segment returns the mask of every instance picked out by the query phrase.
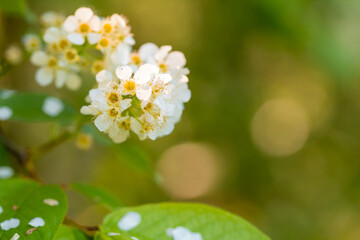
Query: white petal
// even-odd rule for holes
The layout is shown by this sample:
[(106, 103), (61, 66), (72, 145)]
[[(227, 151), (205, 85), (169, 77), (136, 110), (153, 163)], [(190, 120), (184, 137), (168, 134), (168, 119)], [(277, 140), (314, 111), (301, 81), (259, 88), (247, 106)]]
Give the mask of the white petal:
[(123, 142), (129, 137), (130, 133), (129, 131), (118, 127), (118, 126), (114, 125), (116, 126), (111, 127), (108, 131), (109, 137), (116, 143), (121, 143)]
[(152, 90), (151, 88), (147, 89), (137, 89), (136, 92), (136, 96), (141, 100), (145, 101), (149, 100), (150, 96), (151, 96)]
[(66, 82), (65, 83), (65, 84), (69, 89), (74, 91), (79, 89), (81, 86), (81, 80), (80, 76), (79, 76), (76, 74), (69, 74), (69, 75)]
[(124, 43), (132, 46), (133, 45), (135, 44), (135, 40), (132, 36), (128, 36), (124, 39)]
[(58, 88), (62, 88), (64, 85), (67, 78), (67, 72), (63, 70), (60, 70), (56, 71), (55, 87), (56, 86)]
[(46, 86), (50, 84), (53, 80), (54, 74), (52, 69), (47, 67), (42, 68), (38, 69), (36, 73), (35, 78), (37, 82), (40, 86)]
[(96, 33), (88, 33), (87, 36), (88, 41), (90, 44), (94, 44), (98, 42), (100, 40), (101, 36), (100, 34)]
[(85, 40), (84, 36), (82, 34), (78, 33), (72, 33), (68, 35), (68, 38), (73, 44), (80, 45), (84, 44)]
[(7, 120), (11, 118), (13, 114), (13, 113), (12, 109), (6, 106), (2, 106), (1, 108), (0, 106), (0, 120)]
[(116, 73), (117, 77), (121, 80), (128, 80), (131, 76), (133, 72), (132, 71), (131, 67), (127, 66), (120, 66), (116, 68)]
[(73, 32), (78, 28), (79, 24), (79, 19), (74, 16), (69, 16), (65, 21), (63, 25), (64, 29), (65, 29), (65, 31), (69, 32)]
[(83, 22), (85, 22), (89, 21), (92, 16), (95, 14), (93, 12), (90, 8), (82, 7), (80, 8), (79, 8), (75, 11), (75, 15), (77, 18)]
[(92, 101), (97, 101), (97, 100), (105, 98), (105, 93), (97, 89), (91, 89), (89, 92), (89, 96)]
[(139, 134), (142, 129), (142, 124), (136, 119), (132, 117), (130, 119), (130, 125), (131, 129), (134, 133)]
[(45, 114), (49, 116), (54, 117), (58, 116), (64, 109), (64, 105), (62, 101), (57, 98), (53, 97), (47, 97), (44, 101), (43, 106), (42, 104), (42, 109)]
[(115, 22), (119, 25), (119, 28), (123, 28), (126, 27), (126, 21), (123, 17), (118, 14), (114, 14), (111, 16), (111, 20)]
[(93, 16), (92, 16), (89, 23), (90, 27), (91, 30), (97, 32), (99, 32), (101, 28), (101, 21), (99, 17), (95, 15)]
[(96, 78), (97, 82), (98, 82), (111, 81), (113, 78), (113, 76), (111, 72), (106, 70), (101, 70), (96, 76)]
[(90, 106), (84, 106), (80, 109), (80, 113), (84, 115), (94, 115), (94, 116), (99, 114), (99, 111), (96, 109)]
[(143, 66), (142, 64), (134, 75), (134, 80), (135, 78), (136, 83), (141, 84), (147, 83), (155, 77), (153, 76), (159, 72), (159, 68), (155, 65), (149, 64), (144, 64)]
[[(139, 55), (142, 60), (147, 63), (149, 63), (149, 61), (152, 61), (154, 58), (156, 53), (159, 49), (157, 45), (153, 43), (144, 43), (139, 49)], [(151, 63), (153, 62), (150, 62)]]
[(30, 59), (31, 63), (37, 66), (43, 66), (47, 64), (49, 58), (46, 52), (42, 51), (37, 51), (32, 54)]
[(171, 51), (172, 47), (168, 45), (164, 45), (166, 46), (161, 46), (159, 50), (155, 55), (155, 59), (159, 62), (163, 62), (170, 51)]
[(166, 60), (166, 64), (170, 66), (170, 68), (175, 69), (181, 68), (185, 66), (186, 62), (186, 59), (183, 53), (179, 51), (174, 51), (170, 53), (169, 54)]
[(58, 42), (60, 39), (62, 35), (61, 30), (59, 28), (55, 27), (49, 27), (45, 32), (43, 37), (45, 42), (50, 43)]
[(120, 103), (120, 112), (122, 112), (127, 109), (131, 106), (131, 103), (132, 99), (123, 99), (125, 100), (121, 100)]
[(124, 44), (119, 44), (121, 45), (118, 45), (116, 50), (111, 56), (111, 60), (112, 60), (114, 64), (119, 65), (125, 65), (129, 63), (130, 61), (131, 46), (130, 48), (129, 46)]
[(165, 84), (169, 83), (172, 79), (171, 75), (169, 74), (158, 74), (155, 80), (156, 82), (157, 80), (163, 82), (161, 83)]
[(103, 132), (109, 129), (111, 125), (112, 121), (106, 114), (103, 113), (101, 114), (95, 119), (94, 123), (97, 128), (102, 132)]

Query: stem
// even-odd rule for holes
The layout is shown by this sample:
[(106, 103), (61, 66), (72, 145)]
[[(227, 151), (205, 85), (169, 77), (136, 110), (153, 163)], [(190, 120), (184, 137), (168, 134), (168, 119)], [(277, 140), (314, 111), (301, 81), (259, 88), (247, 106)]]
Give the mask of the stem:
[(78, 228), (86, 232), (98, 231), (99, 229), (99, 227), (97, 226), (84, 226), (77, 223), (73, 220), (71, 219), (67, 216), (66, 215), (63, 223), (69, 225), (69, 226), (73, 226)]

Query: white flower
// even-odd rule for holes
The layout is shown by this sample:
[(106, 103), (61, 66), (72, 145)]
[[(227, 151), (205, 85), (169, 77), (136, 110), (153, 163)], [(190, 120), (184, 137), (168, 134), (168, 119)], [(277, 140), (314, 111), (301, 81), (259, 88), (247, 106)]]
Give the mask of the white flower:
[(66, 17), (59, 13), (53, 12), (49, 11), (51, 12), (46, 12), (41, 16), (40, 20), (42, 24), (46, 27), (51, 27), (56, 26), (58, 27), (62, 25)]
[(81, 7), (75, 11), (75, 15), (68, 16), (63, 25), (64, 29), (69, 33), (68, 38), (71, 42), (75, 44), (80, 45), (84, 44), (86, 37), (90, 44), (95, 44), (99, 40), (100, 36), (99, 32), (101, 25), (101, 21), (98, 16), (94, 15), (93, 11), (89, 8)]
[(34, 34), (26, 34), (22, 39), (23, 44), (25, 48), (27, 51), (32, 52), (40, 49), (41, 45), (41, 41), (38, 35)]
[(72, 90), (77, 90), (81, 84), (81, 80), (79, 76), (74, 72), (70, 70), (70, 65), (65, 62), (60, 60), (56, 55), (49, 54), (44, 51), (35, 51), (31, 56), (30, 61), (36, 66), (41, 67), (37, 71), (35, 76), (37, 83), (41, 86), (45, 86), (50, 85), (54, 80), (56, 88), (60, 88), (65, 85)]
[(6, 49), (5, 52), (5, 59), (10, 63), (13, 65), (15, 65), (19, 64), (22, 60), (22, 50), (16, 45), (12, 45)]
[(66, 32), (62, 29), (58, 27), (49, 27), (45, 32), (43, 38), (45, 42), (49, 46), (47, 46), (50, 51), (54, 53), (61, 53), (70, 48), (71, 47), (71, 43), (67, 38), (67, 36)]

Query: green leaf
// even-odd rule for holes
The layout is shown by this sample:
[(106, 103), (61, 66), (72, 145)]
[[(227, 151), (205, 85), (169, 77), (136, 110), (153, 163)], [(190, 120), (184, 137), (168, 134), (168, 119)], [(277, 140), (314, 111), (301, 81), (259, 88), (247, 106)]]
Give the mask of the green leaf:
[[(11, 239), (16, 232), (22, 238), (30, 240), (47, 239), (52, 239), (54, 236), (63, 220), (67, 210), (67, 203), (65, 195), (60, 187), (52, 185), (41, 185), (31, 181), (19, 179), (13, 179), (9, 180), (0, 180), (0, 204), (2, 207), (3, 211), (0, 215), (0, 222), (13, 218), (21, 220), (19, 226), (5, 231), (0, 229), (0, 239)], [(31, 234), (27, 235), (26, 232), (33, 227), (28, 224), (35, 217), (40, 217), (45, 221), (45, 225), (34, 230)], [(52, 199), (57, 200), (59, 204), (56, 206), (50, 206), (44, 203), (44, 199)]]
[[(99, 237), (108, 235), (108, 233), (119, 233), (127, 239), (131, 239), (131, 237), (135, 237), (141, 240), (170, 240), (174, 238), (167, 236), (167, 230), (181, 226), (187, 228), (194, 233), (201, 233), (202, 239), (207, 240), (269, 240), (269, 238), (243, 219), (237, 216), (222, 210), (216, 208), (201, 204), (173, 203), (163, 203), (161, 204), (151, 204), (138, 207), (128, 208), (124, 208), (117, 210), (106, 217), (100, 229), (102, 234)], [(130, 211), (135, 211), (141, 215), (141, 220), (140, 224), (129, 231), (123, 231), (119, 229), (118, 222)], [(103, 237), (98, 239), (107, 239)]]
[(72, 183), (71, 186), (72, 189), (81, 193), (90, 198), (94, 201), (105, 206), (111, 210), (123, 205), (119, 201), (102, 189), (91, 185), (80, 183)]
[(23, 16), (26, 14), (27, 10), (27, 5), (26, 0), (1, 0), (0, 3), (0, 9), (5, 12), (8, 13)]
[(104, 134), (99, 131), (93, 124), (88, 124), (83, 127), (83, 131), (93, 136), (96, 141), (103, 145), (111, 148), (117, 155), (119, 159), (123, 161), (130, 167), (136, 171), (140, 172), (144, 172), (151, 175), (153, 174), (153, 168), (151, 160), (149, 155), (143, 149), (132, 143), (128, 142), (123, 143), (119, 144), (116, 144)]
[(55, 115), (47, 114), (43, 111), (43, 107), (47, 99), (58, 99), (53, 97), (38, 93), (31, 93), (27, 92), (22, 93), (9, 90), (0, 90), (0, 107), (9, 107), (12, 111), (12, 115), (9, 120), (21, 121), (32, 122), (52, 122), (56, 121), (64, 123), (69, 123), (74, 119), (75, 115), (75, 110), (68, 104), (60, 100), (61, 105), (62, 104), (63, 108), (60, 112)]
[(81, 231), (77, 229), (72, 228), (64, 225), (61, 225), (55, 236), (53, 240), (89, 240), (90, 238)]
[(153, 174), (153, 169), (150, 157), (143, 149), (138, 146), (134, 144), (129, 142), (126, 142), (121, 144), (113, 145), (113, 148), (117, 155), (118, 155), (119, 159), (123, 160), (126, 164), (135, 170), (139, 172), (144, 172), (149, 174)]

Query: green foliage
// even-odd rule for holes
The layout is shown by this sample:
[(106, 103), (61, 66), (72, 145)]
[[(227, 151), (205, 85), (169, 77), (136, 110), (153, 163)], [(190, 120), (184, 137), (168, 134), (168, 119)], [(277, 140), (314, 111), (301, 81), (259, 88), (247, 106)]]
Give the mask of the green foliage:
[(77, 229), (72, 228), (67, 226), (61, 225), (54, 238), (54, 240), (86, 240), (91, 239), (84, 234), (84, 233)]
[[(126, 239), (131, 239), (132, 236), (139, 238), (141, 240), (168, 240), (172, 239), (166, 233), (167, 229), (171, 228), (175, 228), (180, 226), (185, 227), (194, 232), (201, 233), (203, 240), (232, 240), (236, 239), (247, 240), (268, 240), (269, 238), (247, 222), (239, 217), (219, 209), (201, 204), (173, 203), (165, 203), (161, 204), (152, 204), (138, 207), (128, 208), (124, 208), (117, 210), (106, 217), (101, 227), (102, 235), (98, 235), (98, 239), (110, 239), (105, 237), (108, 232), (120, 233)], [(119, 230), (118, 223), (128, 211), (135, 211), (141, 215), (141, 223), (130, 231), (127, 232)]]
[(136, 171), (143, 173), (149, 174), (153, 174), (153, 168), (149, 154), (137, 145), (130, 142), (127, 142), (119, 144), (114, 144), (107, 136), (102, 133), (92, 124), (88, 124), (83, 127), (83, 131), (93, 136), (96, 141), (105, 146), (110, 148), (117, 154), (118, 158), (126, 163), (130, 167)]
[(26, 14), (27, 10), (27, 5), (26, 0), (1, 0), (0, 3), (0, 9), (5, 12), (8, 13), (23, 16)]
[(0, 107), (4, 106), (8, 107), (12, 109), (13, 113), (10, 120), (31, 122), (52, 122), (56, 121), (64, 123), (70, 122), (74, 119), (75, 115), (75, 111), (72, 106), (62, 101), (64, 107), (62, 111), (56, 116), (50, 116), (44, 113), (42, 108), (45, 100), (50, 97), (46, 95), (38, 93), (20, 92), (14, 92), (11, 90), (0, 90)]
[(113, 148), (117, 155), (118, 155), (119, 159), (123, 160), (125, 163), (135, 170), (139, 172), (150, 174), (152, 174), (153, 168), (150, 157), (144, 150), (137, 145), (133, 144), (129, 142), (128, 142), (118, 145), (113, 145)]
[[(63, 220), (67, 210), (67, 203), (65, 195), (59, 186), (47, 185), (41, 185), (31, 181), (19, 179), (13, 179), (9, 180), (0, 180), (0, 203), (3, 209), (3, 213), (0, 216), (0, 222), (13, 218), (20, 219), (20, 225), (16, 228), (11, 229), (7, 231), (0, 230), (0, 239), (10, 239), (16, 233), (26, 239), (32, 239), (36, 240), (41, 239), (52, 239), (54, 236)], [(32, 228), (28, 223), (36, 217), (41, 217), (45, 222), (44, 227), (40, 227), (28, 235), (25, 233)], [(54, 206), (50, 206), (44, 203), (44, 199), (53, 199), (58, 201), (60, 205)]]
[(111, 210), (116, 208), (122, 205), (119, 201), (105, 191), (100, 188), (91, 185), (80, 183), (72, 183), (71, 186), (72, 189), (81, 193), (90, 198), (94, 201), (105, 206)]

